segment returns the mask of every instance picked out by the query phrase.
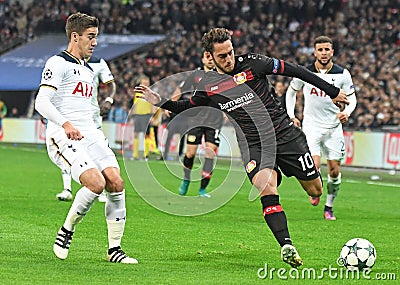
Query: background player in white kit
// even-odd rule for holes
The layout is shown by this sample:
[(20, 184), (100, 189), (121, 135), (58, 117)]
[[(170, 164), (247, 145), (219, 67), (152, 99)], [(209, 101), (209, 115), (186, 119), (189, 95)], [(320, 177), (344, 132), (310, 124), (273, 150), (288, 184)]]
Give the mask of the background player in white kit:
[[(304, 100), (303, 124), (302, 128), (305, 133), (310, 150), (316, 166), (319, 170), (321, 163), (321, 152), (324, 152), (327, 159), (328, 175), (328, 183), (327, 187), (328, 191), (327, 198), (324, 210), (324, 218), (327, 220), (336, 220), (332, 209), (334, 200), (337, 195), (341, 181), (340, 164), (345, 155), (345, 147), (342, 127), (342, 123), (347, 122), (349, 117), (356, 106), (356, 98), (355, 91), (350, 72), (346, 69), (332, 62), (334, 52), (332, 39), (326, 36), (319, 36), (314, 41), (314, 55), (316, 59), (314, 63), (306, 68), (319, 76), (326, 81), (344, 90), (350, 103), (343, 109), (333, 104), (329, 96), (319, 89), (311, 85), (296, 78), (292, 80), (286, 94), (286, 106), (289, 117), (293, 120), (296, 125), (300, 127), (300, 122), (295, 116), (294, 112), (296, 100), (296, 92), (303, 88)], [(320, 197), (310, 197), (312, 205), (318, 205)]]
[[(101, 130), (102, 124), (102, 116), (107, 114), (110, 110), (113, 103), (116, 89), (116, 84), (115, 84), (113, 75), (104, 59), (91, 56), (88, 62), (89, 66), (93, 69), (94, 75), (93, 86), (94, 84), (93, 95), (91, 101), (92, 106), (93, 118), (97, 128)], [(62, 176), (64, 189), (56, 195), (56, 198), (61, 201), (70, 201), (73, 199), (71, 183), (71, 171), (70, 167), (66, 167), (68, 168), (62, 170)], [(100, 106), (98, 102), (98, 90), (100, 82), (107, 85), (107, 92), (108, 96)], [(98, 200), (101, 202), (106, 202), (106, 191), (103, 191)]]
[(114, 154), (108, 146), (107, 140), (101, 130), (96, 127), (92, 115), (91, 98), (93, 94), (93, 72), (86, 60), (92, 56), (94, 49), (97, 44), (98, 26), (98, 19), (81, 13), (74, 13), (67, 18), (66, 31), (69, 42), (67, 49), (58, 55), (52, 57), (47, 61), (43, 71), (40, 88), (35, 103), (36, 110), (48, 120), (46, 132), (46, 141), (48, 154), (52, 161), (63, 170), (70, 165), (73, 179), (83, 186), (77, 193), (63, 225), (59, 230), (52, 250), (58, 258), (63, 259), (67, 258), (70, 245), (76, 226), (88, 212), (95, 201), (105, 187), (108, 192), (105, 213), (108, 231), (108, 247), (107, 260), (111, 262), (136, 264), (137, 260), (126, 255), (120, 246), (124, 230), (126, 218), (125, 197), (124, 183), (120, 175), (118, 163)]

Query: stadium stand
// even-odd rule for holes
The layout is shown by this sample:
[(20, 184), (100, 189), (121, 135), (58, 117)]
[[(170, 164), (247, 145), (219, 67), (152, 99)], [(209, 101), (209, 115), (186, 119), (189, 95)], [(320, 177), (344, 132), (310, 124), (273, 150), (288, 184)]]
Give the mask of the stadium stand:
[[(77, 11), (86, 12), (99, 17), (101, 24), (100, 32), (106, 34), (164, 34), (167, 38), (160, 44), (148, 46), (146, 51), (135, 52), (110, 60), (110, 67), (117, 78), (118, 91), (117, 100), (121, 102), (131, 102), (129, 91), (141, 73), (148, 75), (153, 82), (175, 73), (190, 70), (199, 65), (198, 55), (201, 51), (200, 39), (203, 33), (213, 26), (224, 26), (232, 30), (237, 54), (249, 51), (266, 54), (302, 64), (308, 64), (313, 61), (312, 50), (312, 40), (316, 35), (325, 34), (333, 38), (335, 42), (335, 62), (348, 68), (352, 73), (358, 96), (358, 107), (345, 128), (353, 130), (383, 130), (400, 131), (400, 27), (398, 23), (400, 7), (400, 0), (363, 1), (359, 0), (298, 1), (292, 0), (228, 0), (214, 1), (164, 0), (154, 1), (68, 0), (12, 1), (2, 0), (0, 4), (0, 55), (16, 47), (50, 31), (61, 31), (65, 20), (70, 13)], [(274, 78), (284, 81), (287, 87), (289, 78)]]

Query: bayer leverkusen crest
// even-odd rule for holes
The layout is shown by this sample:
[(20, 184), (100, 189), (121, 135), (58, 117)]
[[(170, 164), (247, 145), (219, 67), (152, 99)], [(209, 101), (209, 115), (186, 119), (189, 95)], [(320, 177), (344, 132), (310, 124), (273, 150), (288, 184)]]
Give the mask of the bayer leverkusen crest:
[(253, 170), (254, 170), (257, 164), (255, 160), (250, 160), (252, 161), (248, 162), (245, 168), (247, 173), (249, 173)]
[(245, 83), (246, 81), (250, 81), (254, 79), (254, 76), (251, 70), (252, 69), (247, 69), (233, 76), (233, 78), (234, 82), (238, 85)]
[(247, 81), (247, 77), (245, 72), (241, 72), (233, 76), (235, 82), (239, 85), (240, 84), (242, 84)]

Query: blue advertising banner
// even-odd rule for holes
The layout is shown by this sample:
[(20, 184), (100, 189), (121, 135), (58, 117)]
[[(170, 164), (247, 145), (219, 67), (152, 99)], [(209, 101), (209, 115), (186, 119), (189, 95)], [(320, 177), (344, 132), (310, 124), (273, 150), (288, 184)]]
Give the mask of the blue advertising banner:
[[(0, 57), (0, 91), (29, 91), (38, 89), (40, 83), (42, 70), (45, 63), (49, 57), (59, 53), (67, 47), (68, 41), (65, 34), (55, 34), (40, 37), (5, 54)], [(109, 60), (118, 57), (148, 44), (162, 40), (166, 36), (160, 35), (107, 35), (103, 34), (98, 37), (98, 44), (93, 55)]]

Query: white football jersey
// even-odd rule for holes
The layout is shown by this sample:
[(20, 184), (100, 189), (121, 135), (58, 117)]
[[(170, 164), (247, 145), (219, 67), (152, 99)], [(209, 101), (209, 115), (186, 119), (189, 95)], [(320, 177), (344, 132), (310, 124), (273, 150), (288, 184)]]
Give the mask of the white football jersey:
[(94, 88), (93, 94), (91, 102), (92, 105), (93, 119), (97, 127), (101, 129), (102, 119), (100, 115), (100, 110), (98, 100), (98, 88), (100, 82), (106, 84), (113, 82), (114, 78), (105, 60), (97, 58), (92, 56), (88, 62), (89, 66), (93, 69), (94, 74), (94, 78), (93, 82)]
[[(340, 124), (340, 120), (335, 115), (340, 111), (338, 107), (334, 105), (330, 97), (325, 92), (314, 86), (295, 77), (291, 82), (290, 85), (296, 92), (303, 88), (304, 100), (303, 125), (314, 125), (328, 128), (332, 128)], [(350, 72), (346, 69), (335, 64), (333, 64), (332, 68), (323, 73), (316, 69), (315, 65), (313, 64), (307, 67), (310, 71), (326, 81), (345, 91), (347, 95), (354, 95), (355, 91)]]
[[(55, 107), (59, 113), (81, 131), (88, 130), (96, 128), (92, 118), (92, 112), (91, 101), (94, 93), (93, 78), (93, 71), (85, 62), (73, 56), (65, 51), (48, 59), (43, 70), (40, 88), (46, 87), (55, 88), (56, 92), (50, 101)], [(49, 120), (47, 127), (48, 131), (60, 127)]]

